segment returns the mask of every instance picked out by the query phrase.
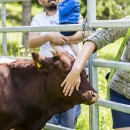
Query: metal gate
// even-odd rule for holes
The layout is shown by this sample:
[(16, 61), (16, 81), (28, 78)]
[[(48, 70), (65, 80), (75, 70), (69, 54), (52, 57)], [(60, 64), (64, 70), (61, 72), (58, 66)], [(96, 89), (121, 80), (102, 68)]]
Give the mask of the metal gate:
[[(67, 25), (59, 26), (61, 25), (51, 26), (34, 27), (26, 26), (20, 26), (10, 27), (6, 27), (6, 3), (14, 2), (31, 1), (29, 0), (0, 0), (0, 3), (2, 3), (1, 15), (2, 23), (2, 27), (0, 27), (0, 33), (2, 33), (2, 47), (3, 55), (7, 56), (7, 44), (6, 33), (13, 32), (38, 32), (42, 31), (42, 32), (61, 31), (82, 31), (82, 25)], [(87, 15), (88, 25), (86, 25), (86, 29), (87, 31), (87, 26), (92, 27), (98, 28), (99, 27), (105, 28), (114, 27), (130, 27), (130, 20), (126, 20), (122, 22), (123, 21), (117, 20), (96, 20), (96, 0), (87, 0)], [(101, 106), (116, 110), (128, 113), (130, 114), (130, 106), (102, 99), (99, 99), (98, 102), (90, 106), (89, 112), (90, 116), (89, 122), (90, 128), (88, 129), (93, 130), (99, 130), (99, 106)], [(95, 87), (96, 90), (98, 90), (97, 68), (98, 67), (110, 68), (121, 69), (130, 72), (130, 64), (128, 63), (119, 62), (113, 61), (105, 61), (99, 60), (96, 58), (96, 54), (93, 54), (89, 61), (89, 75), (91, 84)], [(73, 130), (67, 128), (56, 126), (51, 124), (47, 124), (45, 127), (45, 129), (50, 130)], [(93, 32), (89, 31), (89, 35), (90, 34)]]

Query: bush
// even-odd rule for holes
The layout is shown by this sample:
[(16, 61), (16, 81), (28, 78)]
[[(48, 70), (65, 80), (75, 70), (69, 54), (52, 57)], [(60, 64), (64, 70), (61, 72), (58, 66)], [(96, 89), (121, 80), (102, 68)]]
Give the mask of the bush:
[[(39, 51), (38, 47), (37, 49), (32, 49), (24, 48), (23, 45), (19, 44), (16, 42), (8, 42), (7, 45), (7, 50), (8, 54), (6, 55), (10, 56), (21, 57), (19, 56), (25, 57), (32, 56), (30, 55), (32, 50), (38, 52), (39, 52)], [(2, 46), (0, 43), (0, 55), (2, 56), (3, 55), (2, 50)]]

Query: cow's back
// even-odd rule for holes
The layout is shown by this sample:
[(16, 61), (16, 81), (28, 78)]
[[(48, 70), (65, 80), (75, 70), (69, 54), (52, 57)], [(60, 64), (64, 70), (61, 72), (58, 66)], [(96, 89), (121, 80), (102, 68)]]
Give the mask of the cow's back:
[[(11, 124), (12, 126), (14, 122), (16, 121), (13, 120), (16, 120), (16, 118), (18, 115), (20, 120), (20, 113), (21, 109), (17, 100), (16, 93), (14, 92), (16, 92), (12, 84), (10, 67), (9, 68), (8, 64), (0, 64), (0, 107), (1, 105), (0, 110), (0, 129), (8, 128)], [(16, 123), (18, 120), (18, 118), (17, 120)]]
[(38, 54), (33, 54), (33, 60), (24, 60), (20, 59), (12, 63), (0, 65), (0, 101), (0, 130), (3, 130), (13, 128), (20, 128), (26, 130), (38, 130), (42, 128), (45, 124), (54, 114), (63, 112), (71, 108), (76, 104), (84, 102), (88, 99), (87, 94), (88, 89), (86, 87), (87, 84), (84, 82), (82, 86), (84, 91), (78, 91), (74, 90), (74, 92), (71, 97), (64, 96), (63, 91), (63, 87), (62, 89), (61, 84), (65, 77), (70, 70), (73, 62), (73, 58), (68, 54), (59, 54), (59, 57), (46, 58), (41, 56)]
[(25, 129), (32, 129), (33, 124), (39, 119), (42, 113), (41, 112), (41, 103), (44, 102), (43, 90), (42, 89), (44, 85), (44, 74), (39, 74), (37, 70), (34, 66), (34, 62), (33, 65), (31, 61), (20, 60), (13, 63), (7, 64), (0, 64), (0, 112), (0, 130), (2, 130), (9, 129), (14, 127), (15, 128), (19, 127)]

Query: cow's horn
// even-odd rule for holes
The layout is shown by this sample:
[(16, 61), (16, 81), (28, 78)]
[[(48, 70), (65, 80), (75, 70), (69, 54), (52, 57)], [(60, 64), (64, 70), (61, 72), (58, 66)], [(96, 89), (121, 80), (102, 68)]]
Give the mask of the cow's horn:
[(32, 51), (31, 54), (33, 58), (33, 59), (37, 59), (39, 56), (39, 54)]
[(50, 50), (54, 57), (55, 55), (55, 57), (58, 56), (57, 52), (51, 48)]

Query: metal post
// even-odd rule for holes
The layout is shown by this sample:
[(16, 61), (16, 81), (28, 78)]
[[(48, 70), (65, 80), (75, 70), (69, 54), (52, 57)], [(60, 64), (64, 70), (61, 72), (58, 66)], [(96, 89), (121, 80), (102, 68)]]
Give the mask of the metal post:
[[(2, 33), (2, 51), (4, 56), (8, 55), (7, 54), (7, 41), (6, 32)], [(2, 12), (1, 10), (2, 14), (1, 18), (2, 20), (2, 27), (6, 27), (6, 3), (2, 3)]]
[[(99, 107), (96, 105), (91, 105), (89, 108), (89, 129), (92, 130), (99, 130)], [(93, 62), (94, 59), (96, 59), (96, 54), (95, 54), (90, 58), (89, 63), (89, 78), (90, 82), (95, 89), (98, 90), (98, 81), (97, 72), (97, 68), (93, 66), (92, 62)], [(91, 26), (91, 22), (95, 20), (96, 20), (96, 0), (88, 0), (87, 5), (87, 10), (88, 20), (87, 18), (89, 26)], [(94, 32), (90, 31), (89, 34), (90, 35)]]

